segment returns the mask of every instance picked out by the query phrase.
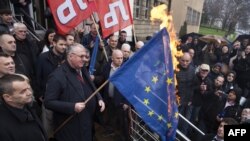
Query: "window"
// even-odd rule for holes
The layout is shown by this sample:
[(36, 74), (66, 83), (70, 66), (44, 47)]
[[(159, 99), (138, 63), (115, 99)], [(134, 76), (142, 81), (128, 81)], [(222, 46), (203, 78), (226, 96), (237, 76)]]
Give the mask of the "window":
[(134, 15), (136, 19), (139, 19), (140, 17), (140, 11), (141, 7), (140, 9), (141, 5), (141, 0), (135, 0), (135, 1), (134, 5), (135, 3), (134, 10), (135, 14)]
[(150, 12), (151, 0), (146, 0), (145, 6), (144, 9), (144, 19), (149, 19), (150, 15)]
[(186, 21), (188, 25), (198, 25), (199, 24), (200, 16), (200, 12), (199, 12), (195, 10), (190, 7), (188, 7), (187, 10)]

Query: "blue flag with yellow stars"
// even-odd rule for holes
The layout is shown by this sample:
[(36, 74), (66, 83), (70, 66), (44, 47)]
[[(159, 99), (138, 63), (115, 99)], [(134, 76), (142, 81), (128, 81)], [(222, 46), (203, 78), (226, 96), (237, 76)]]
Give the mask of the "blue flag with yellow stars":
[(151, 40), (136, 53), (113, 74), (109, 79), (113, 84), (120, 92), (130, 103), (134, 107), (136, 111), (142, 118), (145, 123), (155, 132), (160, 136), (162, 141), (171, 141), (175, 140), (176, 131), (178, 122), (178, 112), (175, 95), (174, 74), (171, 52), (169, 40), (169, 35), (165, 27), (160, 32), (155, 35)]

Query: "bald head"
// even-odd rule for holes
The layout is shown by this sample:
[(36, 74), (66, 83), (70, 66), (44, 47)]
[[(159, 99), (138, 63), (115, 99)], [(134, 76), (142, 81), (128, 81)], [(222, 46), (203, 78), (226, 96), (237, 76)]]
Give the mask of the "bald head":
[(138, 50), (143, 46), (144, 46), (144, 43), (142, 41), (138, 41), (137, 43), (136, 41), (135, 49)]
[(191, 57), (189, 53), (188, 52), (184, 52), (186, 53), (183, 53), (183, 55), (180, 59), (179, 61), (182, 68), (188, 68), (188, 67), (191, 62)]
[(121, 65), (123, 61), (123, 54), (121, 50), (117, 49), (115, 49), (114, 51), (113, 49), (112, 58), (112, 64), (116, 67), (122, 66)]
[(0, 46), (2, 47), (2, 51), (7, 54), (11, 56), (14, 56), (16, 49), (16, 42), (13, 36), (9, 34), (2, 34), (0, 37)]

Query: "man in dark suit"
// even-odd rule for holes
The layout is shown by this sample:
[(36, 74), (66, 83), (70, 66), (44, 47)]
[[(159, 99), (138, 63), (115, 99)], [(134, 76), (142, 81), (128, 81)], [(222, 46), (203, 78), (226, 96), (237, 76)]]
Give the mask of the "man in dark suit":
[[(107, 104), (107, 113), (106, 118), (107, 120), (105, 124), (106, 132), (104, 136), (109, 136), (114, 134), (114, 130), (117, 129), (119, 130), (119, 134), (120, 134), (119, 140), (124, 141), (124, 140), (129, 141), (129, 135), (128, 131), (129, 127), (128, 114), (128, 110), (130, 105), (128, 102), (111, 82), (109, 82), (104, 89), (104, 97), (105, 101)], [(107, 64), (104, 68), (102, 74), (104, 78), (104, 80), (107, 80), (112, 74), (116, 72), (118, 68), (120, 68), (123, 62), (123, 53), (120, 49), (117, 49), (113, 50), (112, 55), (111, 62), (107, 63)]]
[(33, 97), (33, 93), (31, 87), (29, 83), (24, 76), (19, 75), (15, 74), (7, 74), (0, 78), (0, 114), (1, 112), (0, 121), (0, 139), (3, 141), (11, 140), (20, 141), (48, 141), (47, 136), (37, 115), (32, 107)]
[(47, 87), (45, 92), (44, 103), (46, 108), (51, 109), (54, 113), (54, 121), (55, 129), (61, 125), (67, 118), (74, 114), (74, 117), (61, 128), (54, 136), (57, 140), (62, 141), (78, 141), (82, 140), (87, 141), (92, 141), (93, 118), (96, 107), (97, 101), (100, 107), (101, 113), (105, 108), (104, 102), (99, 94), (98, 94), (85, 104), (85, 100), (93, 93), (95, 88), (93, 83), (90, 79), (88, 72), (84, 66), (86, 59), (86, 49), (80, 44), (74, 44), (68, 48), (67, 53), (67, 57), (66, 62), (54, 71), (49, 77), (47, 83)]

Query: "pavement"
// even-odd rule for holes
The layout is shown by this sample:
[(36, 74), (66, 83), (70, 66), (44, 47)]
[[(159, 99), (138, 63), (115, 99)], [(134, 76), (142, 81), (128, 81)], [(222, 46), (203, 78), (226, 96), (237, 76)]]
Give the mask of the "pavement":
[(104, 132), (105, 132), (104, 128), (98, 124), (95, 123), (95, 130), (96, 134), (95, 132), (95, 137), (94, 141), (121, 141), (121, 138), (120, 140), (118, 134), (115, 130), (115, 134), (110, 136), (105, 136)]

